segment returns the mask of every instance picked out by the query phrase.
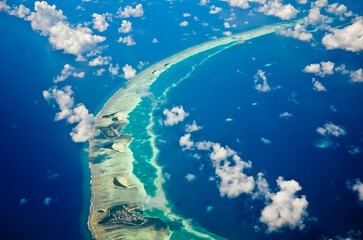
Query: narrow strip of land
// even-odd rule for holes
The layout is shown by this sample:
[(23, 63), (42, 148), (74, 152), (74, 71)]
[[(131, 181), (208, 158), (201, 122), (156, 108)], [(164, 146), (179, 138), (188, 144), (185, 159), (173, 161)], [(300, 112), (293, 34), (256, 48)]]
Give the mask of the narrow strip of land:
[[(129, 113), (134, 110), (142, 98), (140, 86), (144, 88), (152, 85), (163, 72), (186, 59), (202, 52), (226, 45), (232, 45), (275, 32), (279, 29), (294, 26), (297, 21), (283, 23), (265, 26), (251, 31), (233, 35), (207, 42), (185, 50), (151, 66), (141, 72), (127, 83), (125, 87), (121, 88), (111, 97), (97, 116), (94, 128), (100, 129), (101, 135), (90, 141), (89, 165), (91, 170), (92, 201), (89, 218), (89, 227), (95, 239), (168, 239), (172, 230), (162, 219), (144, 217), (142, 200), (147, 196), (142, 182), (133, 174), (133, 154), (129, 147), (133, 137), (122, 133), (122, 129), (128, 122)], [(208, 235), (194, 231), (186, 221), (182, 221), (187, 230), (201, 237), (212, 238)], [(170, 216), (175, 215), (169, 207), (165, 206), (159, 209)], [(157, 185), (158, 191), (163, 192), (162, 185)]]

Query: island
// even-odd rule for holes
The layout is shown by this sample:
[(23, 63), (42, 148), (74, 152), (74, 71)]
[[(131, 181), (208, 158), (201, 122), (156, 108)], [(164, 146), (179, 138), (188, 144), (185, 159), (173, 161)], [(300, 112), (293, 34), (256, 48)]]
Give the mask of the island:
[[(240, 44), (248, 40), (273, 33), (282, 28), (293, 27), (302, 20), (296, 20), (267, 26), (253, 30), (210, 41), (185, 50), (150, 66), (131, 79), (110, 98), (96, 117), (94, 128), (102, 133), (89, 142), (90, 147), (89, 154), (89, 165), (91, 172), (91, 187), (92, 197), (88, 225), (95, 239), (224, 239), (196, 225), (191, 219), (185, 219), (167, 198), (163, 189), (162, 171), (156, 160), (158, 151), (155, 146), (155, 138), (151, 131), (153, 122), (151, 102), (143, 101), (143, 96), (139, 91), (140, 86), (152, 87), (162, 77), (164, 72), (171, 71), (173, 67), (188, 59), (197, 65), (216, 54), (235, 45)], [(147, 133), (147, 138), (138, 136), (139, 131), (132, 132), (127, 132), (123, 130), (129, 126), (132, 112), (147, 105), (149, 110), (141, 114), (148, 121), (137, 127), (142, 129), (143, 134)], [(141, 151), (143, 144), (147, 144), (153, 151), (142, 170), (144, 174), (136, 173), (135, 151)], [(151, 199), (158, 199), (157, 206)], [(170, 85), (162, 91), (168, 91)], [(134, 151), (129, 147), (133, 144)], [(149, 175), (147, 171), (154, 171)], [(138, 143), (141, 147), (137, 148)], [(209, 207), (209, 211), (213, 208)]]

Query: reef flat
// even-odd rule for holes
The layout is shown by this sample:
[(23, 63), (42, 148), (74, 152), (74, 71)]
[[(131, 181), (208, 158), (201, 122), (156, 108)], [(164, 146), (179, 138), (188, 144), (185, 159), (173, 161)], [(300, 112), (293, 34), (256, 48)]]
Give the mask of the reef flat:
[[(142, 89), (151, 87), (165, 71), (170, 70), (179, 63), (204, 52), (212, 52), (208, 57), (225, 49), (248, 40), (275, 32), (279, 29), (294, 26), (300, 20), (265, 26), (254, 30), (241, 33), (210, 41), (185, 50), (159, 62), (154, 64), (141, 72), (129, 81), (110, 98), (96, 117), (95, 128), (100, 130), (101, 134), (90, 141), (89, 163), (92, 178), (91, 183), (92, 196), (89, 220), (89, 227), (95, 239), (191, 239), (184, 234), (193, 234), (193, 239), (222, 239), (199, 227), (195, 227), (190, 221), (177, 214), (172, 204), (168, 202), (163, 191), (161, 178), (162, 174), (161, 168), (156, 163), (157, 150), (154, 143), (155, 137), (149, 135), (148, 141), (153, 150), (152, 156), (148, 159), (148, 163), (153, 166), (156, 175), (148, 180), (148, 185), (145, 181), (146, 177), (141, 178), (134, 174), (135, 154), (130, 147), (137, 134), (132, 132), (127, 134), (122, 130), (129, 125), (130, 113), (138, 107), (144, 96)], [(152, 109), (148, 113), (148, 123), (139, 126), (149, 132), (152, 124)], [(151, 197), (158, 197), (158, 205), (144, 200)], [(145, 189), (152, 184), (153, 190)], [(168, 91), (168, 87), (164, 91)]]

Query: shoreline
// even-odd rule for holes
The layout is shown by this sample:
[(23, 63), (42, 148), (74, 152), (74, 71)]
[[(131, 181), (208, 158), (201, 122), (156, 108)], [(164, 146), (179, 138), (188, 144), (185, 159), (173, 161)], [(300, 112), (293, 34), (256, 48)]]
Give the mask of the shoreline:
[[(122, 131), (123, 127), (128, 124), (129, 115), (138, 105), (142, 101), (142, 96), (138, 90), (140, 85), (151, 86), (164, 71), (190, 57), (214, 48), (229, 45), (213, 54), (211, 56), (238, 43), (275, 32), (277, 29), (294, 26), (300, 20), (271, 25), (210, 41), (185, 50), (159, 62), (145, 69), (126, 83), (125, 87), (120, 88), (105, 104), (96, 117), (95, 128), (102, 129), (102, 135), (90, 141), (89, 166), (91, 173), (91, 203), (88, 224), (94, 239), (113, 239), (117, 238), (130, 239), (141, 238), (147, 236), (156, 239), (168, 239), (171, 235), (167, 228), (157, 232), (154, 227), (138, 227), (134, 228), (117, 225), (102, 225), (98, 223), (109, 214), (110, 209), (121, 204), (135, 208), (143, 209), (143, 204), (139, 201), (147, 196), (143, 183), (133, 173), (133, 153), (129, 146), (133, 139), (129, 139)], [(161, 192), (165, 198), (165, 195), (161, 180), (162, 176), (162, 167), (158, 166), (156, 162), (158, 151), (155, 145), (155, 136), (151, 129), (153, 125), (152, 116), (153, 109), (149, 114), (150, 120), (146, 130), (151, 136), (151, 146), (153, 150), (153, 154), (149, 162), (157, 171), (157, 176), (154, 180), (154, 184), (157, 188), (157, 192)], [(186, 230), (193, 233), (197, 236), (213, 239), (209, 234), (201, 233), (193, 229), (189, 221), (173, 213), (172, 208), (166, 206), (161, 210), (169, 217), (181, 219)], [(110, 180), (119, 176), (126, 184), (127, 188), (116, 188)], [(172, 87), (171, 85), (164, 94)]]

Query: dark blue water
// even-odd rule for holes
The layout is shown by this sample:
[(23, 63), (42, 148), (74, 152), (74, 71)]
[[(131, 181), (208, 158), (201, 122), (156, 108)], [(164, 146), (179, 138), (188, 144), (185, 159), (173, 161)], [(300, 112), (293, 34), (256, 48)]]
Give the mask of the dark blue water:
[[(338, 64), (345, 63), (352, 69), (358, 69), (363, 57), (350, 53), (342, 55), (340, 51), (313, 50), (308, 44), (282, 38), (275, 35), (269, 35), (229, 49), (215, 57), (208, 60), (187, 79), (169, 92), (167, 103), (155, 112), (156, 122), (161, 118), (164, 107), (169, 109), (173, 106), (181, 105), (191, 114), (184, 123), (174, 127), (167, 127), (156, 124), (155, 131), (165, 143), (158, 143), (160, 150), (159, 163), (165, 166), (164, 171), (172, 175), (166, 188), (177, 209), (187, 217), (193, 218), (209, 231), (230, 239), (318, 239), (322, 234), (332, 236), (343, 234), (351, 230), (363, 230), (361, 218), (363, 210), (358, 204), (356, 195), (346, 187), (346, 180), (360, 177), (363, 170), (362, 155), (349, 156), (346, 146), (350, 144), (361, 146), (363, 113), (359, 104), (362, 100), (363, 85), (348, 83), (348, 76), (334, 75), (320, 80), (328, 90), (325, 94), (312, 91), (311, 75), (302, 72), (303, 68), (310, 63), (330, 60)], [(192, 157), (193, 152), (182, 152), (178, 140), (184, 133), (185, 123), (191, 123), (195, 119), (204, 129), (192, 134), (192, 141), (208, 140), (227, 145), (238, 152), (243, 159), (253, 161), (253, 166), (249, 174), (264, 173), (272, 188), (276, 187), (275, 180), (281, 175), (287, 180), (294, 179), (299, 182), (303, 189), (300, 193), (307, 196), (309, 217), (314, 219), (308, 220), (304, 231), (289, 230), (276, 234), (255, 233), (254, 227), (258, 222), (263, 205), (262, 201), (253, 201), (247, 196), (242, 195), (235, 199), (221, 198), (215, 182), (208, 181), (209, 177), (214, 176), (214, 170), (208, 156), (201, 152), (202, 158), (198, 160)], [(335, 148), (321, 149), (314, 146), (313, 142), (321, 137), (316, 133), (316, 128), (323, 125), (327, 120), (345, 127), (348, 135), (334, 139)], [(257, 92), (253, 87), (253, 76), (259, 68), (264, 70), (271, 88), (282, 87), (267, 93)], [(295, 116), (289, 120), (279, 118), (279, 113), (290, 112)], [(185, 177), (190, 172), (198, 178), (193, 182), (187, 182)], [(273, 141), (269, 146), (261, 142), (261, 136)], [(338, 111), (334, 112), (329, 108), (332, 104)], [(207, 213), (207, 206), (214, 206), (211, 211)], [(292, 94), (296, 95), (295, 102), (290, 99)], [(225, 118), (233, 118), (233, 122), (226, 122)], [(273, 66), (263, 66), (273, 62)]]

